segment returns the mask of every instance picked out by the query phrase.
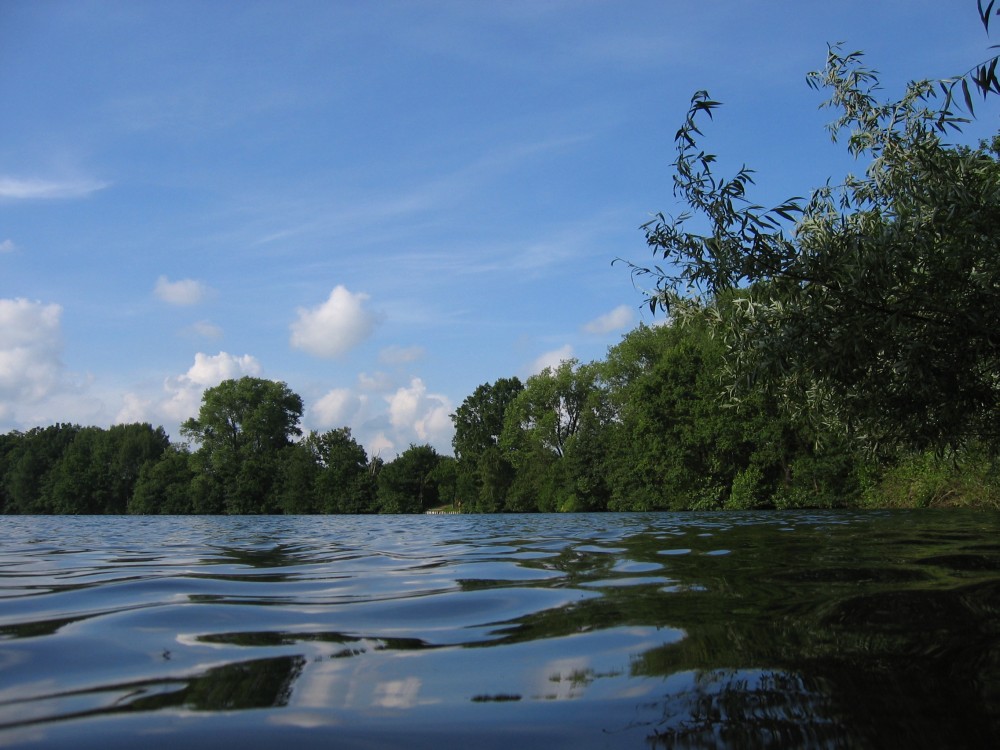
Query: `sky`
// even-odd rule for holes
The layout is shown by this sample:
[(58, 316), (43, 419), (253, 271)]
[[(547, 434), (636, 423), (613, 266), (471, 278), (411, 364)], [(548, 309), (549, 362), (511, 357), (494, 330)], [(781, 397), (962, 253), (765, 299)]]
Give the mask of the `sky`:
[[(633, 327), (654, 322), (621, 259), (641, 264), (652, 260), (640, 227), (658, 212), (682, 212), (672, 193), (673, 136), (695, 91), (705, 89), (724, 105), (705, 129), (705, 145), (729, 174), (744, 163), (757, 171), (757, 203), (772, 204), (858, 170), (824, 128), (834, 115), (805, 83), (806, 72), (822, 67), (830, 43), (864, 51), (890, 97), (909, 79), (960, 74), (990, 55), (973, 0), (700, 1), (690, 0), (359, 0), (189, 1), (0, 0), (0, 432), (61, 422), (94, 425), (149, 421), (180, 442), (179, 424), (197, 414), (204, 389), (243, 374), (283, 381), (304, 400), (303, 430), (348, 427), (370, 454), (389, 458), (417, 443), (451, 455), (451, 414), (478, 385), (514, 375), (522, 380), (564, 359), (598, 360)], [(968, 137), (996, 131), (995, 111), (970, 127)]]

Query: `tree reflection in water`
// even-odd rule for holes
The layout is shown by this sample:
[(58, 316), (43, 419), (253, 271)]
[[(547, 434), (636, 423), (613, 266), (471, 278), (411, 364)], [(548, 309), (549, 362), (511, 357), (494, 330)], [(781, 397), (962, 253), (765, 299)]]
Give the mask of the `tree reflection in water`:
[(96, 747), (121, 728), (125, 717), (173, 742), (237, 729), (269, 744), (293, 726), (299, 746), (365, 747), (371, 737), (403, 737), (415, 748), (463, 736), (483, 747), (553, 747), (554, 738), (565, 737), (565, 746), (732, 747), (1000, 747), (1000, 549), (997, 516), (894, 514), (713, 515), (411, 520), (413, 530), (384, 527), (386, 519), (352, 520), (361, 537), (301, 533), (292, 519), (241, 542), (240, 530), (191, 550), (180, 573), (146, 555), (129, 568), (121, 551), (110, 550), (94, 565), (93, 545), (86, 546), (90, 570), (74, 570), (68, 555), (30, 563), (58, 573), (16, 577), (30, 551), (18, 551), (0, 618), (0, 744), (18, 744), (17, 728), (37, 729), (52, 743), (85, 719)]

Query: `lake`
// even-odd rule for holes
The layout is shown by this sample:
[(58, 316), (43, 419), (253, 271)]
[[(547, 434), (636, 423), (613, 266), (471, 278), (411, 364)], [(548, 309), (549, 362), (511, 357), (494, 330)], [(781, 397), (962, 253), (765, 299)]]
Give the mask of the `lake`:
[(0, 747), (195, 748), (222, 746), (312, 748), (472, 748), (879, 747), (999, 747), (1000, 732), (1000, 515), (959, 511), (445, 516), (221, 517), (0, 517)]

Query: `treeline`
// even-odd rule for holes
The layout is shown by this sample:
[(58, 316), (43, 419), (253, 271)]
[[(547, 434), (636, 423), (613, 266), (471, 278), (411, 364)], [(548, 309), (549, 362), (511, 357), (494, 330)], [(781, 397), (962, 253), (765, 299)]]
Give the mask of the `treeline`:
[(613, 511), (778, 508), (909, 507), (955, 504), (1000, 507), (1000, 468), (984, 445), (967, 445), (961, 450), (903, 450), (877, 455), (837, 424), (823, 424), (788, 409), (780, 399), (760, 388), (737, 404), (722, 387), (729, 376), (726, 345), (719, 334), (717, 306), (689, 312), (683, 325), (641, 326), (609, 350), (606, 360), (583, 364), (568, 362), (526, 380), (502, 379), (479, 387), (455, 412), (456, 487), (464, 509), (479, 511)]
[(216, 514), (417, 513), (444, 506), (462, 512), (555, 512), (919, 506), (957, 504), (997, 507), (1000, 490), (997, 464), (984, 446), (967, 446), (960, 451), (898, 451), (891, 457), (874, 455), (837, 426), (823, 427), (804, 417), (797, 418), (764, 390), (734, 406), (721, 389), (726, 375), (726, 350), (708, 309), (680, 324), (636, 328), (609, 350), (606, 359), (583, 364), (571, 360), (522, 382), (513, 376), (479, 386), (455, 411), (454, 457), (441, 455), (429, 445), (413, 445), (388, 463), (368, 454), (346, 428), (300, 435), (301, 399), (283, 383), (247, 377), (206, 390), (199, 416), (184, 423), (181, 433), (195, 445), (171, 443), (163, 429), (145, 424), (116, 425), (108, 429), (63, 424), (0, 435), (0, 507), (3, 513)]
[(163, 429), (146, 424), (115, 425), (109, 429), (59, 424), (0, 435), (0, 512), (7, 514), (84, 514), (405, 513), (420, 512), (439, 504), (438, 489), (453, 487), (453, 459), (441, 456), (430, 446), (413, 446), (390, 463), (368, 457), (347, 428), (306, 435), (304, 439), (227, 469), (222, 462), (211, 468), (205, 465), (206, 455), (183, 444), (172, 444)]

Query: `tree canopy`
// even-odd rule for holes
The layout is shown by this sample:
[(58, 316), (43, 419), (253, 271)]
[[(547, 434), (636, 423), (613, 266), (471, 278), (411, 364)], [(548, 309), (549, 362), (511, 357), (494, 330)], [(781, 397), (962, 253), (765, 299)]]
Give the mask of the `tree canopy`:
[[(863, 65), (862, 55), (830, 48), (826, 68), (809, 76), (811, 86), (830, 90), (829, 105), (841, 113), (830, 127), (834, 140), (846, 133), (849, 152), (868, 161), (864, 175), (814, 189), (808, 199), (791, 198), (769, 209), (751, 203), (752, 170), (744, 168), (728, 180), (713, 173), (715, 157), (699, 147), (701, 121), (720, 106), (705, 92), (698, 92), (676, 137), (675, 191), (692, 210), (672, 219), (662, 214), (645, 226), (648, 245), (668, 266), (632, 267), (636, 274), (656, 280), (649, 304), (682, 316), (694, 294), (714, 307), (726, 345), (731, 391), (739, 400), (759, 387), (780, 395), (790, 408), (840, 426), (871, 447), (947, 447), (1000, 438), (1000, 339), (1000, 267), (995, 256), (1000, 238), (1000, 139), (975, 147), (948, 145), (945, 134), (958, 131), (965, 120), (940, 103), (941, 87), (930, 81), (913, 82), (900, 99), (879, 102), (877, 76)], [(708, 233), (687, 230), (695, 215), (707, 220)], [(717, 299), (732, 290), (741, 290), (731, 305), (718, 306)]]

